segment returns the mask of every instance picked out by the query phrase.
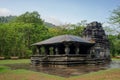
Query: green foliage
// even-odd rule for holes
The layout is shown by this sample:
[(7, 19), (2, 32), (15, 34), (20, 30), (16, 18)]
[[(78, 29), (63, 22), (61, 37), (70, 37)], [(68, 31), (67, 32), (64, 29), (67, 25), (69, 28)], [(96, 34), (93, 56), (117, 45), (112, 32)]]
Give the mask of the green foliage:
[[(115, 26), (111, 26), (114, 28), (110, 30), (107, 30), (111, 33), (112, 32), (110, 31), (115, 32), (109, 35), (109, 39), (111, 44), (111, 50), (112, 56), (115, 56), (120, 55), (120, 6), (117, 7), (117, 8), (112, 11), (112, 14), (110, 18), (109, 19), (111, 24)], [(114, 34), (115, 35), (111, 35), (113, 34)], [(115, 33), (117, 33), (115, 34), (114, 33)]]
[(27, 12), (19, 16), (11, 16), (3, 17), (5, 16), (0, 17), (0, 56), (5, 56), (3, 57), (10, 58), (12, 56), (18, 56), (20, 58), (29, 58), (32, 54), (32, 49), (34, 54), (35, 52), (34, 47), (31, 47), (31, 43), (32, 44), (36, 42), (44, 40), (54, 36), (66, 34), (69, 34), (81, 36), (82, 34), (83, 26), (85, 23), (85, 21), (80, 22), (82, 23), (76, 24), (70, 24), (60, 27), (53, 27), (45, 26), (45, 25), (43, 21), (40, 17), (40, 14), (38, 12), (34, 11), (32, 12)]
[(79, 24), (75, 24), (71, 25), (72, 29), (70, 29), (69, 28), (68, 33), (73, 35), (82, 36), (83, 29), (86, 27), (83, 25), (82, 26), (80, 22)]
[(112, 15), (110, 18), (111, 21), (116, 24), (120, 24), (120, 6), (118, 7), (117, 8), (113, 10)]
[(43, 21), (41, 20), (40, 16), (37, 11), (36, 13), (35, 11), (33, 12), (27, 12), (19, 16), (15, 19), (8, 23), (1, 23), (0, 26), (0, 56), (10, 57), (11, 56), (18, 56), (22, 58), (29, 57), (32, 53), (31, 48), (31, 44), (36, 42), (39, 41), (43, 40), (48, 36), (44, 34), (48, 32), (48, 29), (43, 25)]
[(0, 16), (0, 23), (7, 23), (15, 19), (16, 17), (17, 16), (13, 16), (9, 15), (11, 16)]
[(82, 36), (82, 34), (84, 27), (83, 25), (71, 24), (67, 24), (69, 25), (64, 25), (60, 27), (52, 27), (48, 28), (49, 32), (49, 36), (52, 36), (50, 37), (60, 35), (69, 34), (73, 35)]
[(112, 11), (112, 14), (109, 19), (111, 24), (115, 25), (116, 29), (115, 27), (116, 30), (115, 30), (119, 35), (120, 33), (120, 6), (117, 7), (117, 8)]
[(38, 24), (42, 25), (43, 23), (42, 19), (40, 17), (39, 13), (35, 11), (31, 12), (27, 12), (17, 17), (18, 18), (14, 21), (17, 22), (30, 23)]
[(111, 55), (114, 57), (118, 55), (120, 55), (120, 38), (119, 40), (117, 35), (109, 35), (108, 37), (110, 42), (110, 46), (111, 50), (110, 48), (111, 52)]

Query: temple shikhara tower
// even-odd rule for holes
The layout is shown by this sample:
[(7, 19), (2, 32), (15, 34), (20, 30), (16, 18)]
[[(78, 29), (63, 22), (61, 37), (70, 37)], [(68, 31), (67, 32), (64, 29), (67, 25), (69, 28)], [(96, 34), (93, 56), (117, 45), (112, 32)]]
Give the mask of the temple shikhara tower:
[(32, 64), (38, 65), (45, 64), (63, 64), (67, 65), (72, 64), (95, 64), (104, 63), (108, 61), (110, 61), (110, 49), (109, 42), (107, 36), (104, 31), (102, 26), (101, 23), (95, 22), (91, 22), (93, 23), (88, 24), (84, 30), (83, 33), (83, 37), (72, 35), (61, 35), (53, 37), (43, 41), (32, 44), (32, 46), (35, 46), (36, 48), (36, 52), (31, 56), (31, 60)]
[(90, 53), (93, 58), (95, 57), (98, 58), (102, 57), (103, 58), (107, 60), (110, 60), (110, 48), (109, 41), (106, 34), (105, 35), (105, 31), (104, 31), (102, 26), (101, 23), (95, 22), (91, 22), (93, 23), (88, 24), (86, 28), (84, 29), (83, 33), (83, 37), (84, 39), (94, 43), (96, 44), (92, 47), (91, 48)]

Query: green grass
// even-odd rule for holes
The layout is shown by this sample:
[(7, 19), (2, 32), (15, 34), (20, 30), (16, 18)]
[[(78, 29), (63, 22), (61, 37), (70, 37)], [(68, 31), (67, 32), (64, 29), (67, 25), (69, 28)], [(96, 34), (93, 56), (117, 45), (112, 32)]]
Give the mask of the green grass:
[(82, 75), (80, 76), (70, 77), (69, 80), (120, 80), (120, 68), (116, 69), (118, 68), (114, 69), (102, 70), (101, 71), (89, 73), (89, 74)]
[(65, 78), (57, 76), (46, 74), (38, 72), (31, 71), (22, 69), (15, 70), (11, 70), (7, 67), (3, 66), (0, 66), (0, 80), (65, 80)]
[(111, 58), (113, 59), (111, 60), (120, 61), (120, 59), (115, 58)]
[(103, 70), (96, 72), (92, 72), (84, 75), (76, 76), (68, 78), (65, 78), (57, 76), (46, 74), (38, 72), (31, 71), (22, 69), (15, 70), (11, 70), (11, 69), (5, 66), (0, 66), (0, 80), (119, 80), (120, 78), (120, 68), (116, 69)]
[(0, 60), (0, 65), (9, 64), (13, 64), (26, 63), (30, 63), (30, 59), (20, 59), (16, 60)]
[[(30, 63), (30, 59), (20, 59), (16, 60), (0, 60), (0, 65), (7, 64), (13, 64), (26, 63)], [(120, 59), (112, 58), (112, 60), (120, 60)]]
[(10, 70), (10, 68), (5, 66), (0, 66), (0, 73), (6, 72), (6, 71)]

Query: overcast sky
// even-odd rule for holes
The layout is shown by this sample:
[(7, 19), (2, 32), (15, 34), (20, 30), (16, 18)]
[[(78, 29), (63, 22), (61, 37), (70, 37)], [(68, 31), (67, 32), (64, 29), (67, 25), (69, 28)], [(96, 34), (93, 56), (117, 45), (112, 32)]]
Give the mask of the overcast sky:
[(0, 0), (0, 16), (6, 16), (11, 14), (12, 15), (19, 15), (25, 13), (27, 11), (38, 11), (43, 19), (48, 22), (50, 22), (57, 25), (67, 23), (76, 23), (81, 21), (82, 20), (87, 20), (88, 22), (97, 21), (102, 23), (107, 22), (110, 15), (111, 15), (111, 11), (119, 6), (120, 6), (120, 0)]

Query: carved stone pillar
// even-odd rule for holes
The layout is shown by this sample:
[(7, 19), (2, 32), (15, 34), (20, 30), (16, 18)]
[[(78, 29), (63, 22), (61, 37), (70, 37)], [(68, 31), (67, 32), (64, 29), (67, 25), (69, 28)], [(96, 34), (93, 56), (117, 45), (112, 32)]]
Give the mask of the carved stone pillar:
[(78, 55), (80, 50), (79, 49), (79, 45), (76, 45), (75, 52), (76, 55)]
[(65, 54), (68, 55), (69, 55), (70, 51), (69, 45), (67, 44), (65, 44)]
[(38, 46), (37, 45), (36, 52), (37, 54), (35, 55), (40, 55), (41, 53), (40, 47)]
[(56, 53), (56, 47), (53, 47), (53, 55), (57, 54)]
[(59, 53), (58, 47), (55, 48), (56, 55), (60, 54)]
[(50, 55), (54, 55), (54, 47), (52, 45), (49, 49), (49, 53)]
[(43, 55), (41, 53), (41, 47), (38, 47), (39, 53), (39, 55)]
[(75, 46), (74, 50), (76, 55), (78, 55), (80, 51), (80, 47), (79, 49), (80, 44), (77, 43), (73, 45)]

